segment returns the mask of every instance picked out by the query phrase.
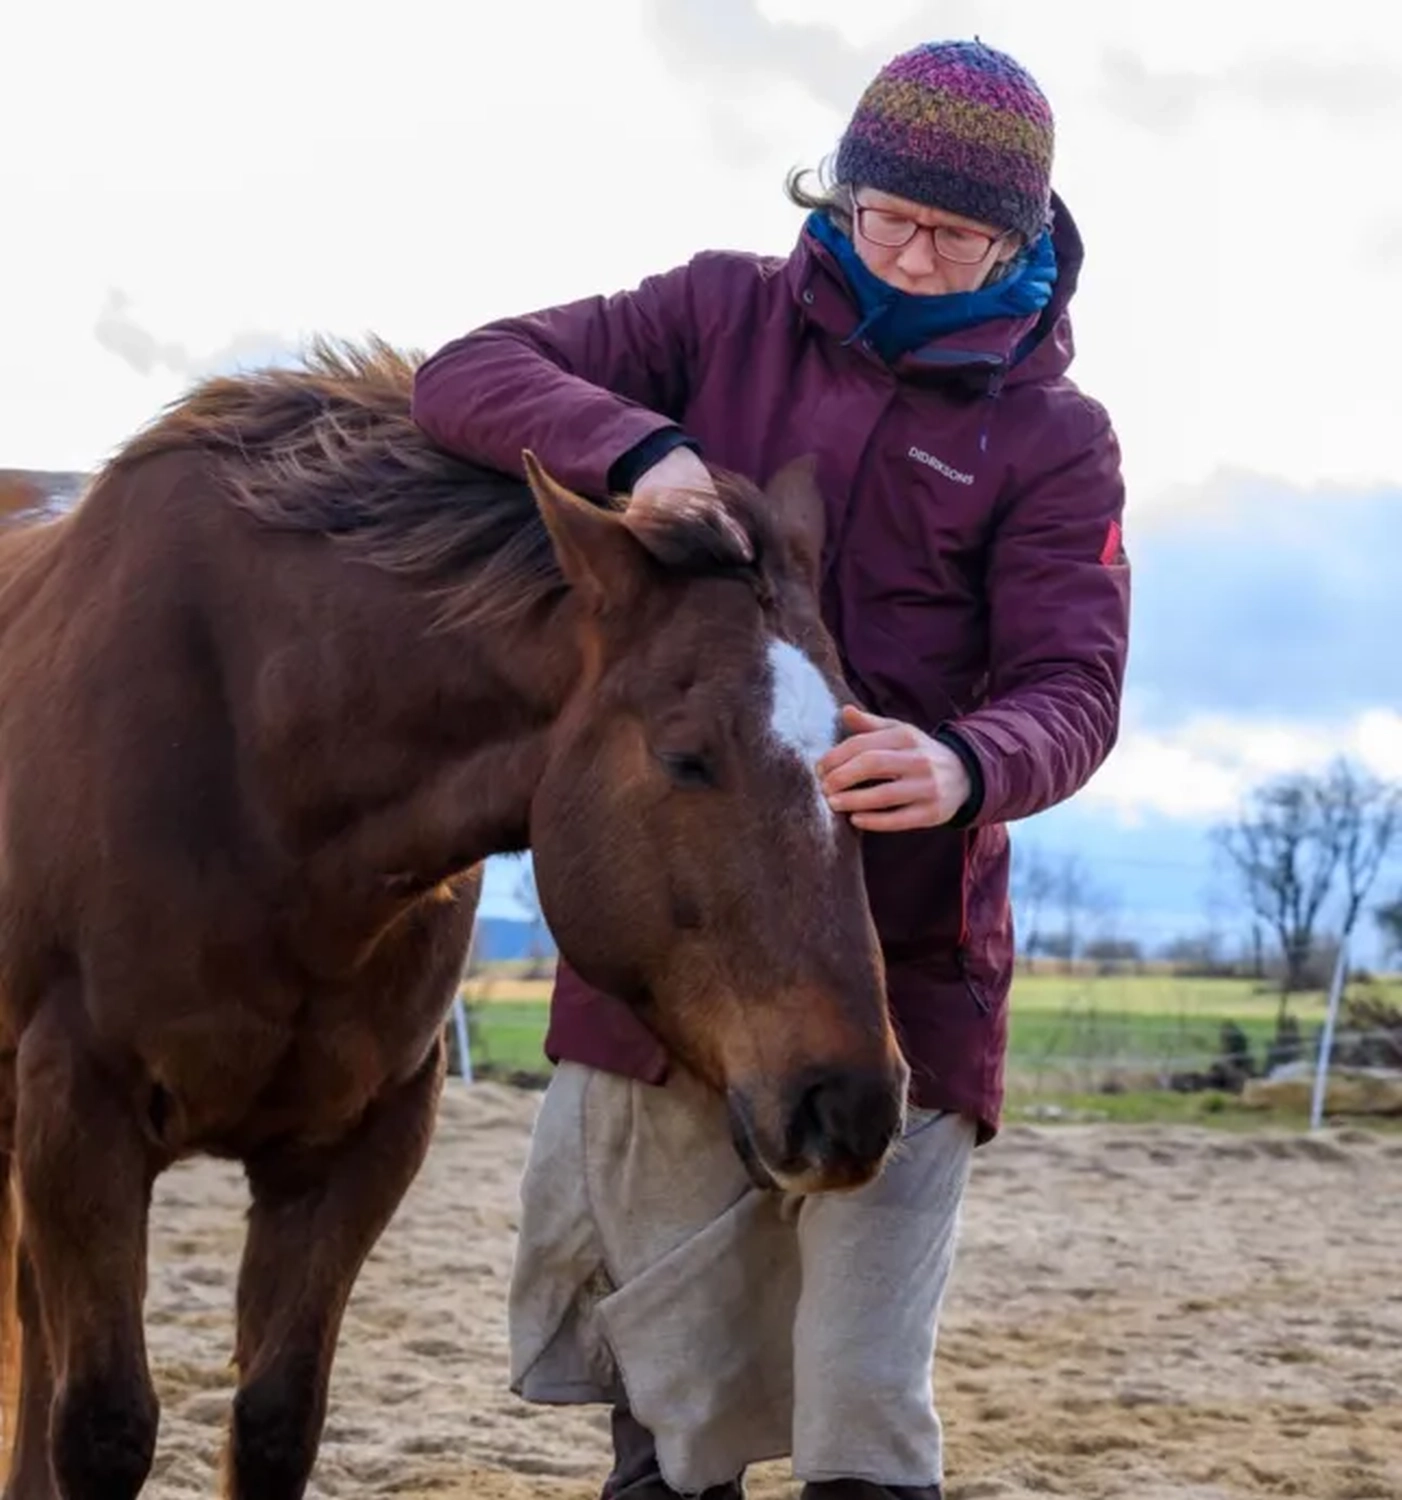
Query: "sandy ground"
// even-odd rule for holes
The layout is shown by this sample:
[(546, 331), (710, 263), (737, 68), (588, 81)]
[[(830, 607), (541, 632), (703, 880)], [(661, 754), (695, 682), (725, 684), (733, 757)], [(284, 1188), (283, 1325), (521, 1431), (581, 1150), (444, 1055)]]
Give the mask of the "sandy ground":
[[(1391, 1500), (1402, 1495), (1402, 1138), (1345, 1129), (1314, 1140), (1099, 1126), (1013, 1127), (979, 1156), (941, 1347), (937, 1381), (947, 1428), (950, 1500), (1024, 1500), (1051, 1495), (1097, 1500), (1217, 1500), (1286, 1495), (1322, 1500)], [(431, 1159), (361, 1278), (347, 1321), (332, 1391), (332, 1409), (312, 1496), (453, 1500), (592, 1500), (606, 1466), (605, 1427), (599, 1413), (529, 1409), (505, 1393), (504, 1294), (512, 1250), (517, 1181), (535, 1099), (491, 1084), (467, 1091), (451, 1081)], [(230, 1306), (245, 1200), (237, 1173), (200, 1161), (162, 1179), (154, 1212), (148, 1337), (164, 1413), (152, 1497), (212, 1497), (229, 1391)], [(767, 1466), (751, 1482), (757, 1500), (793, 1495), (783, 1466)]]

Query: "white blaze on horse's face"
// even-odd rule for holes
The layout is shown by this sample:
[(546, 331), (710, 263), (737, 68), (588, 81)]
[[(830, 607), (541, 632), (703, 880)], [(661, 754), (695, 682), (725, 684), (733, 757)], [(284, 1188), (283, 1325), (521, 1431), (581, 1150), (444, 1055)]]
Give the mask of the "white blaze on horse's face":
[(784, 750), (800, 759), (812, 782), (816, 816), (826, 829), (832, 826), (836, 817), (824, 796), (815, 768), (816, 761), (837, 742), (840, 708), (827, 681), (808, 656), (787, 641), (771, 640), (767, 652), (770, 681), (769, 729), (772, 737)]

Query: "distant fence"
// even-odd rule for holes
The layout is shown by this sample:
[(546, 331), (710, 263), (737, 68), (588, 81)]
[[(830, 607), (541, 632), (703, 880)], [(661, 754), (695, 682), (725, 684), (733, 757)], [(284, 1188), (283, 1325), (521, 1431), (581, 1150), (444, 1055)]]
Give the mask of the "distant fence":
[[(1036, 1113), (1039, 1101), (1051, 1107), (1070, 1096), (1111, 1096), (1129, 1093), (1215, 1094), (1258, 1106), (1274, 1105), (1293, 1114), (1309, 1111), (1323, 1026), (1303, 1028), (1296, 1044), (1282, 1055), (1269, 1056), (1259, 1029), (1251, 1039), (1258, 1045), (1246, 1055), (1225, 1050), (1213, 1026), (1145, 1017), (1122, 1019), (1075, 1013), (1020, 1038), (1015, 1028), (1007, 1066), (1009, 1096), (1017, 1110)], [(550, 1066), (543, 1053), (544, 1023), (537, 1007), (493, 1000), (474, 1005), (469, 993), (454, 1012), (452, 1072), (466, 1080), (489, 1078), (524, 1086), (544, 1086)], [(1325, 1113), (1402, 1114), (1402, 1036), (1395, 1030), (1339, 1030), (1334, 1033), (1323, 1101)]]
[[(1273, 1078), (1313, 1076), (1320, 1056), (1323, 1027), (1310, 1028), (1287, 1055), (1268, 1060), (1253, 1055), (1249, 1067), (1219, 1047), (1146, 1048), (1143, 1028), (1103, 1026), (1096, 1033), (1097, 1045), (1033, 1050), (1011, 1048), (1008, 1067), (1020, 1087), (1036, 1092), (1108, 1093), (1144, 1089), (1181, 1093), (1208, 1092), (1241, 1093), (1247, 1084)], [(1402, 1037), (1394, 1030), (1339, 1030), (1333, 1034), (1328, 1073), (1342, 1077), (1396, 1074), (1402, 1090)], [(1354, 1061), (1359, 1052), (1369, 1053), (1378, 1060)]]

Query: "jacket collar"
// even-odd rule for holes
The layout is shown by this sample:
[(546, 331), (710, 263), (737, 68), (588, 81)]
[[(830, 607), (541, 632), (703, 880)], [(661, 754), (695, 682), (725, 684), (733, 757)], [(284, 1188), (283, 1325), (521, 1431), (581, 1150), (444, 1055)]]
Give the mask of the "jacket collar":
[[(873, 348), (859, 340), (854, 346), (875, 365), (901, 378), (959, 386), (975, 394), (1028, 380), (1043, 380), (1064, 373), (1074, 354), (1068, 307), (1078, 282), (1084, 254), (1080, 233), (1062, 199), (1052, 194), (1053, 242), (1057, 254), (1058, 276), (1050, 301), (1038, 315), (990, 320), (975, 327), (936, 338), (887, 366)], [(842, 341), (852, 338), (861, 316), (835, 258), (805, 225), (785, 267), (790, 289), (804, 317), (828, 334)]]

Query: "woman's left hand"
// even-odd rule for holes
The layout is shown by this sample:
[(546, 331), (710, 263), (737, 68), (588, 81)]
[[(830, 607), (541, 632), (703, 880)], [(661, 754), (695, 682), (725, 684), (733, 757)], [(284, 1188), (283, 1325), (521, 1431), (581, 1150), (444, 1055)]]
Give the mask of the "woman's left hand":
[(819, 759), (816, 768), (824, 794), (834, 811), (849, 814), (855, 827), (871, 831), (899, 831), (937, 826), (952, 818), (971, 793), (971, 783), (963, 762), (955, 752), (914, 726), (870, 714), (850, 704), (842, 709), (842, 722), (851, 735)]

